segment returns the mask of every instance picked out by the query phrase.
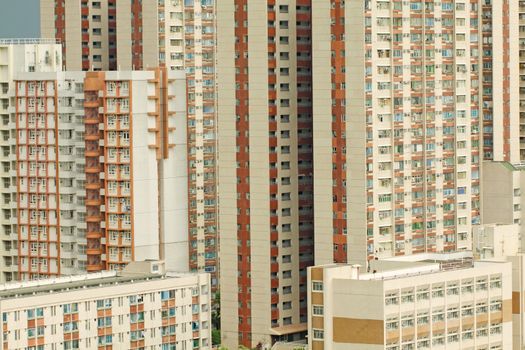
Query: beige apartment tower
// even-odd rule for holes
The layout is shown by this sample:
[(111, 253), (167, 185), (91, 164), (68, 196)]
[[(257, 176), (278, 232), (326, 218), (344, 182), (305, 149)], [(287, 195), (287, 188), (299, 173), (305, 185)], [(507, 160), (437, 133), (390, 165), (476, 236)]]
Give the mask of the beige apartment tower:
[(313, 252), (311, 128), (311, 13), (310, 1), (272, 1), (220, 0), (217, 4), (218, 39), (217, 44), (218, 79), (219, 147), (220, 222), (221, 284), (221, 328), (223, 344), (229, 348), (267, 346), (280, 339), (291, 340), (303, 337), (306, 330), (306, 267), (313, 263)]
[(188, 209), (189, 267), (192, 271), (212, 272), (212, 285), (215, 291), (218, 281), (218, 263), (216, 165), (215, 54), (215, 0), (140, 0), (124, 1), (110, 0), (88, 1), (42, 0), (40, 4), (41, 12), (41, 35), (56, 38), (63, 44), (64, 66), (69, 70), (145, 70), (161, 66), (170, 71), (185, 71), (187, 78), (187, 137)]
[(313, 102), (313, 119), (315, 218), (315, 263), (348, 262), (366, 264), (370, 259), (426, 252), (470, 249), (471, 224), (480, 223), (481, 102), (480, 98), (481, 76), (480, 7), (464, 1), (421, 2), (393, 1), (334, 1), (313, 3)]

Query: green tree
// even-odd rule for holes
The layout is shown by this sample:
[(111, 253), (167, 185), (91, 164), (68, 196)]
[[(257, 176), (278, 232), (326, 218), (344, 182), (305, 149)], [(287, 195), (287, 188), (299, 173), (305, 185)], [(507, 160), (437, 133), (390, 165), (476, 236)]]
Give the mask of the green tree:
[(213, 329), (212, 332), (212, 344), (215, 345), (220, 345), (221, 341), (221, 334), (220, 330), (217, 329)]
[(220, 292), (216, 292), (214, 298), (214, 302), (211, 304), (213, 305), (212, 310), (212, 323), (213, 329), (221, 331), (220, 330), (220, 320), (221, 316), (220, 311)]

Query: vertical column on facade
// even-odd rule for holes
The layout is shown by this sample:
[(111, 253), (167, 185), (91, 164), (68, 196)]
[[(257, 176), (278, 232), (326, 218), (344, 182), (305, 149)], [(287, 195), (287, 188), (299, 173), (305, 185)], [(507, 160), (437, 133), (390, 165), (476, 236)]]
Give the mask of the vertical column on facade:
[[(313, 179), (307, 177), (299, 179), (299, 183), (311, 184), (315, 196), (312, 196), (314, 211), (314, 230), (315, 264), (326, 264), (333, 263), (333, 240), (334, 236), (333, 221), (333, 190), (332, 157), (331, 151), (333, 138), (331, 116), (332, 112), (331, 45), (332, 38), (331, 21), (331, 1), (312, 1), (312, 10), (311, 14), (312, 22), (312, 40), (319, 45), (312, 45), (311, 59), (313, 64), (312, 77), (312, 117), (305, 120), (305, 127), (312, 123), (311, 132), (298, 132), (298, 141), (310, 144), (313, 150)], [(298, 122), (303, 122), (304, 115), (298, 115)], [(362, 3), (359, 8), (362, 12)], [(359, 30), (364, 31), (361, 25)], [(362, 71), (362, 65), (358, 71)], [(357, 42), (362, 45), (361, 41)]]
[(347, 263), (347, 240), (346, 236), (347, 232), (346, 207), (346, 106), (345, 89), (346, 85), (345, 62), (345, 17), (344, 4), (339, 0), (331, 0), (331, 33), (332, 37), (331, 46), (331, 62), (332, 72), (331, 76), (332, 88), (331, 96), (332, 100), (332, 178), (333, 186), (332, 190), (333, 204), (333, 234), (334, 262), (341, 263)]
[[(197, 179), (201, 178), (202, 188), (204, 201), (203, 206), (203, 214), (204, 220), (203, 224), (204, 232), (203, 238), (205, 243), (202, 250), (204, 254), (204, 270), (211, 273), (212, 292), (215, 292), (218, 286), (218, 273), (217, 269), (218, 255), (217, 214), (216, 161), (216, 133), (215, 66), (215, 50), (216, 44), (215, 21), (215, 7), (208, 1), (201, 0), (200, 16), (202, 29), (200, 39), (196, 37), (194, 64), (197, 72), (202, 72), (202, 84), (196, 84), (196, 106), (202, 105), (202, 144), (197, 144), (197, 147), (202, 147), (203, 166), (201, 175), (197, 174)], [(198, 69), (200, 63), (203, 67)], [(196, 83), (200, 80), (196, 78)]]
[[(412, 198), (407, 198), (411, 203), (411, 208), (412, 212), (411, 223), (412, 227), (411, 234), (406, 234), (405, 239), (410, 239), (410, 247), (406, 247), (407, 253), (414, 252), (425, 252), (425, 242), (426, 224), (424, 218), (425, 210), (424, 181), (424, 161), (426, 145), (425, 140), (427, 132), (432, 128), (426, 129), (427, 116), (425, 113), (425, 109), (427, 102), (425, 81), (426, 77), (433, 79), (435, 74), (435, 70), (427, 69), (426, 62), (431, 67), (435, 65), (431, 59), (427, 62), (423, 54), (419, 55), (410, 55), (410, 65), (415, 68), (411, 70), (411, 77), (410, 82), (411, 86), (410, 99), (410, 103), (402, 102), (405, 112), (409, 110), (411, 115), (411, 130), (421, 130), (421, 132), (414, 132), (411, 134), (412, 144), (411, 157), (404, 160), (409, 160), (409, 165), (406, 170), (410, 175), (410, 181), (405, 183), (405, 192), (410, 192)], [(417, 9), (410, 8), (410, 16), (411, 20), (409, 30), (411, 36), (419, 39), (411, 40), (410, 48), (410, 52), (424, 52), (426, 48), (423, 18), (426, 7), (422, 6)], [(432, 97), (433, 87), (430, 87), (429, 92)], [(394, 96), (394, 104), (397, 103)], [(388, 229), (392, 230), (392, 226)]]
[(483, 75), (482, 79), (483, 103), (483, 158), (486, 160), (492, 160), (494, 155), (493, 150), (494, 141), (493, 140), (494, 136), (492, 132), (493, 128), (493, 100), (492, 93), (493, 75), (492, 62), (493, 58), (492, 45), (493, 41), (492, 28), (492, 16), (493, 6), (491, 2), (481, 1), (481, 11), (482, 43), (483, 56), (482, 69)]
[(65, 65), (66, 53), (66, 45), (65, 22), (65, 0), (55, 0), (55, 25), (54, 23), (55, 31), (55, 38), (59, 40), (62, 45), (62, 49), (63, 65)]
[(132, 46), (131, 44), (132, 52), (132, 70), (139, 70), (143, 69), (143, 46), (142, 39), (143, 41), (142, 30), (143, 30), (142, 23), (142, 0), (132, 0), (131, 11), (131, 36)]
[(243, 258), (238, 262), (239, 280), (239, 291), (238, 295), (239, 305), (238, 313), (239, 317), (238, 331), (239, 335), (239, 344), (250, 347), (251, 343), (249, 336), (251, 332), (251, 327), (247, 320), (251, 317), (251, 310), (249, 306), (251, 302), (251, 282), (249, 276), (251, 268), (250, 258), (250, 218), (249, 211), (250, 207), (249, 162), (249, 121), (248, 62), (248, 15), (247, 10), (248, 0), (235, 0), (234, 3), (236, 8), (235, 15), (236, 26), (235, 31), (236, 82), (237, 86), (235, 96), (237, 101), (236, 110), (237, 119), (236, 124), (236, 145), (237, 149), (236, 160), (238, 165), (236, 171), (237, 179), (237, 203), (238, 213), (237, 218), (238, 234), (238, 255)]
[[(270, 238), (271, 244), (270, 257), (272, 260), (270, 270), (271, 274), (269, 277), (272, 290), (275, 293), (271, 295), (271, 316), (272, 324), (278, 324), (279, 320), (279, 296), (277, 292), (279, 289), (279, 245), (279, 231), (278, 233), (279, 217), (278, 213), (279, 208), (277, 179), (278, 175), (277, 162), (278, 162), (277, 155), (278, 140), (277, 135), (277, 123), (276, 119), (277, 111), (277, 92), (275, 88), (277, 82), (277, 78), (275, 72), (277, 65), (276, 55), (278, 54), (276, 44), (276, 31), (275, 20), (276, 22), (275, 0), (268, 0), (268, 21), (275, 25), (268, 25), (267, 31), (268, 41), (268, 67), (274, 74), (269, 73), (268, 80), (269, 89), (268, 94), (268, 111), (269, 145), (270, 149), (268, 158), (270, 165), (269, 178), (275, 180), (270, 182), (269, 192), (270, 198), (270, 211), (268, 214), (270, 218)], [(240, 36), (239, 40), (244, 40)]]
[[(483, 55), (481, 39), (482, 37), (482, 32), (479, 19), (482, 12), (477, 1), (471, 0), (469, 11), (467, 18), (470, 23), (470, 37), (478, 40), (470, 40), (470, 73), (469, 78), (470, 82), (467, 86), (470, 90), (471, 97), (470, 106), (470, 113), (467, 112), (466, 117), (471, 119), (470, 147), (472, 188), (471, 189), (471, 206), (472, 224), (480, 224), (481, 206), (480, 202), (481, 198), (480, 190), (481, 184), (481, 166), (483, 143), (483, 138), (481, 110), (483, 101), (480, 95), (480, 86), (482, 78), (481, 68), (479, 65), (480, 59)], [(470, 236), (470, 232), (458, 232), (458, 242)], [(472, 67), (478, 67), (474, 70)], [(465, 6), (469, 6), (468, 2)], [(479, 189), (476, 192), (475, 188)]]
[[(297, 179), (299, 254), (300, 258), (299, 267), (299, 305), (300, 320), (304, 320), (308, 313), (306, 300), (307, 296), (307, 277), (306, 268), (314, 264), (313, 257), (314, 252), (313, 231), (313, 157), (312, 146), (313, 142), (312, 131), (313, 127), (312, 120), (312, 38), (312, 0), (296, 0), (297, 10), (295, 15), (296, 27), (296, 58), (297, 74), (296, 79), (297, 111), (296, 115), (298, 175)], [(293, 80), (290, 85), (293, 90)], [(294, 24), (290, 20), (290, 25)]]
[(164, 1), (159, 1), (157, 6), (158, 22), (158, 28), (157, 33), (158, 31), (159, 50), (158, 54), (159, 66), (164, 67), (166, 66), (166, 47), (169, 47), (169, 43), (164, 45), (161, 44), (166, 42), (166, 29), (170, 28), (170, 26), (166, 24), (166, 13), (170, 14), (170, 11), (166, 12), (166, 5)]
[(188, 87), (187, 111), (188, 121), (188, 139), (190, 152), (188, 160), (188, 183), (190, 208), (189, 212), (190, 234), (190, 240), (195, 243), (190, 246), (190, 269), (211, 272), (212, 276), (212, 288), (214, 292), (217, 287), (217, 254), (216, 250), (217, 234), (215, 171), (216, 167), (215, 151), (216, 133), (214, 71), (215, 27), (214, 16), (214, 7), (210, 5), (208, 1), (202, 0), (184, 6), (184, 22), (187, 28), (192, 28), (184, 32), (185, 46), (185, 58), (184, 65), (187, 71)]
[(131, 182), (132, 166), (132, 102), (132, 81), (124, 80), (113, 81), (107, 80), (105, 84), (104, 103), (105, 109), (103, 138), (104, 142), (104, 167), (102, 171), (106, 182), (105, 201), (105, 228), (107, 269), (114, 270), (119, 270), (132, 260), (134, 255), (133, 246), (133, 221), (132, 198), (133, 187)]
[(54, 81), (26, 81), (16, 83), (16, 130), (17, 176), (18, 267), (19, 278), (25, 280), (60, 274), (60, 225), (58, 169), (57, 158), (53, 159), (49, 155), (58, 154), (58, 138), (57, 87)]
[[(388, 180), (379, 179), (379, 186), (384, 187), (392, 186), (393, 190), (392, 196), (394, 217), (394, 227), (391, 233), (395, 240), (395, 254), (403, 254), (406, 252), (405, 235), (406, 226), (411, 224), (405, 220), (406, 205), (405, 204), (403, 183), (394, 182), (392, 179), (403, 178), (404, 174), (404, 157), (405, 149), (404, 132), (404, 116), (403, 107), (395, 104), (389, 118), (379, 117), (379, 122), (385, 121), (387, 126), (391, 125), (393, 132), (392, 138), (393, 142), (393, 164), (399, 164), (389, 167), (392, 169), (384, 169), (390, 171), (392, 177)], [(399, 40), (393, 40), (392, 46), (392, 50), (381, 50), (378, 54), (392, 62), (392, 66), (403, 65), (403, 57), (400, 55), (394, 55), (393, 51), (403, 52), (403, 42)], [(396, 6), (392, 6), (391, 12), (392, 16), (392, 33), (403, 33), (403, 26), (402, 22), (403, 14)], [(402, 74), (396, 74), (391, 77), (392, 83), (402, 86), (404, 78)], [(395, 89), (392, 97), (397, 100), (403, 100), (403, 89)], [(378, 82), (378, 89), (388, 86), (393, 87), (387, 83)], [(374, 83), (370, 77), (366, 82), (371, 85)], [(376, 116), (370, 115), (370, 120)], [(369, 222), (369, 226), (374, 225)]]
[(101, 212), (101, 208), (104, 203), (104, 179), (101, 179), (100, 174), (103, 170), (100, 159), (104, 152), (104, 147), (100, 145), (100, 140), (103, 139), (103, 130), (99, 130), (99, 124), (104, 123), (103, 114), (103, 99), (99, 97), (99, 93), (104, 91), (104, 78), (102, 73), (87, 73), (84, 83), (84, 94), (85, 98), (84, 102), (85, 120), (85, 153), (86, 163), (85, 167), (86, 177), (85, 188), (86, 186), (86, 195), (87, 251), (87, 271), (91, 272), (106, 269), (105, 261), (102, 260), (102, 254), (106, 253), (104, 244), (105, 230), (102, 226), (103, 216)]
[(519, 20), (519, 76), (520, 80), (519, 95), (519, 109), (520, 131), (520, 161), (523, 162), (525, 161), (525, 86), (522, 84), (525, 80), (525, 22), (523, 22), (522, 18), (525, 18), (525, 2), (519, 1), (519, 12), (518, 16)]
[(522, 84), (525, 80), (525, 22), (523, 22), (522, 18), (525, 18), (525, 2), (520, 1), (518, 6), (519, 30), (519, 64), (517, 68), (519, 69), (519, 78), (520, 82), (519, 93), (519, 110), (520, 132), (519, 138), (520, 140), (520, 160), (521, 162), (525, 161), (525, 86)]
[(117, 15), (116, 4), (117, 0), (108, 0), (108, 48), (109, 70), (117, 70), (118, 68), (117, 61), (118, 63), (117, 52), (117, 30), (116, 32), (117, 24)]
[[(511, 160), (511, 147), (510, 142), (515, 140), (511, 140), (511, 104), (510, 99), (511, 95), (510, 86), (511, 79), (510, 72), (510, 41), (515, 39), (515, 37), (511, 37), (510, 32), (510, 23), (512, 14), (510, 13), (509, 0), (504, 0), (502, 3), (502, 14), (503, 12), (502, 21), (502, 34), (503, 38), (502, 43), (503, 48), (502, 57), (504, 64), (502, 68), (502, 72), (498, 72), (504, 77), (503, 82), (503, 87), (502, 91), (503, 97), (502, 105), (503, 111), (503, 158), (506, 162)], [(501, 59), (499, 55), (497, 59)]]
[[(81, 51), (82, 53), (82, 70), (86, 71), (91, 69), (90, 64), (91, 64), (90, 55), (91, 54), (90, 47), (90, 40), (91, 40), (89, 31), (90, 27), (90, 23), (89, 19), (90, 11), (89, 5), (87, 0), (81, 0), (81, 25), (82, 31), (81, 35), (82, 47)], [(65, 52), (62, 56), (66, 57)]]
[(455, 77), (460, 68), (456, 68), (455, 53), (455, 25), (454, 4), (450, 2), (447, 7), (442, 6), (440, 10), (442, 25), (441, 23), (442, 71), (442, 101), (444, 102), (442, 106), (443, 130), (443, 159), (449, 159), (453, 161), (446, 161), (442, 164), (443, 184), (442, 198), (444, 208), (451, 208), (452, 210), (443, 211), (444, 219), (449, 225), (444, 226), (443, 233), (443, 238), (436, 241), (436, 250), (440, 251), (447, 250), (453, 250), (455, 245), (456, 220), (457, 214), (455, 206), (456, 200), (456, 130), (457, 126)]
[[(217, 81), (217, 102), (218, 114), (225, 116), (217, 120), (219, 134), (226, 136), (217, 140), (217, 159), (219, 163), (217, 175), (221, 192), (219, 212), (221, 236), (219, 241), (221, 256), (220, 271), (221, 281), (220, 285), (221, 297), (221, 331), (222, 343), (229, 348), (239, 348), (239, 328), (238, 321), (240, 309), (248, 305), (244, 299), (239, 299), (240, 295), (241, 281), (239, 273), (241, 264), (237, 261), (240, 249), (248, 255), (249, 249), (245, 236), (242, 241), (238, 232), (238, 225), (242, 215), (244, 221), (246, 204), (240, 209), (241, 193), (239, 187), (246, 193), (249, 189), (246, 176), (237, 179), (240, 170), (235, 165), (241, 154), (241, 148), (237, 149), (244, 131), (240, 127), (246, 127), (246, 111), (244, 111), (242, 120), (238, 112), (237, 97), (240, 93), (240, 87), (246, 96), (247, 90), (240, 85), (238, 90), (236, 85), (240, 74), (246, 67), (246, 63), (241, 61), (239, 53), (239, 43), (235, 42), (238, 34), (245, 25), (240, 15), (236, 14), (235, 7), (239, 3), (234, 0), (226, 0), (216, 3), (217, 11), (217, 69), (221, 79)], [(242, 157), (247, 158), (247, 153), (242, 149)], [(242, 183), (236, 182), (242, 179)]]
[[(428, 147), (427, 144), (435, 144), (437, 140), (436, 123), (436, 109), (437, 99), (428, 99), (427, 96), (439, 95), (439, 87), (436, 87), (436, 80), (439, 79), (437, 71), (429, 69), (423, 77), (420, 83), (423, 88), (423, 106), (422, 121), (424, 130), (422, 146), (423, 151), (423, 158), (419, 164), (422, 168), (423, 172), (419, 186), (412, 191), (419, 191), (423, 196), (423, 202), (422, 225), (426, 225), (424, 235), (413, 235), (412, 245), (412, 249), (405, 252), (397, 252), (398, 244), (403, 241), (404, 236), (399, 240), (396, 239), (396, 255), (434, 251), (435, 249), (436, 225), (430, 223), (437, 223), (436, 210), (437, 212), (435, 196), (427, 196), (427, 193), (432, 193), (436, 191), (436, 165), (433, 160), (436, 156), (436, 152), (435, 148)], [(422, 66), (438, 64), (435, 53), (436, 46), (433, 38), (437, 37), (434, 20), (435, 14), (435, 7), (428, 4), (423, 7), (423, 16), (421, 17), (422, 39)]]

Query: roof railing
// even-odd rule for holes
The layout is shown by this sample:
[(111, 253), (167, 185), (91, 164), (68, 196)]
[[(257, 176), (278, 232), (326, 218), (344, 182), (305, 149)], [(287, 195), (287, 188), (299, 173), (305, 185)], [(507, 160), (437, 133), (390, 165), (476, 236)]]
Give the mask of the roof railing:
[(60, 40), (59, 39), (51, 38), (0, 38), (0, 45), (11, 45), (32, 44), (60, 44)]

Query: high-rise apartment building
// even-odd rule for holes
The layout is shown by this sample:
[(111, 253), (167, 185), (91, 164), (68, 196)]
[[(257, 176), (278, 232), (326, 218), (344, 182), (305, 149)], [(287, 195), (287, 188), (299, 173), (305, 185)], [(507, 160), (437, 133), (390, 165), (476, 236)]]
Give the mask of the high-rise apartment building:
[(230, 348), (236, 348), (240, 345), (251, 347), (268, 344), (280, 339), (294, 339), (306, 331), (306, 267), (313, 263), (313, 192), (311, 85), (311, 6), (309, 0), (285, 1), (272, 1), (220, 0), (217, 4), (217, 26), (218, 96), (219, 168), (220, 199), (221, 315), (223, 343)]
[(9, 154), (14, 153), (9, 112), (9, 94), (14, 76), (20, 72), (42, 72), (59, 71), (61, 67), (61, 46), (53, 39), (5, 39), (0, 41), (0, 130), (1, 136), (0, 141), (1, 183), (1, 197), (0, 206), (1, 210), (0, 221), (0, 234), (1, 238), (0, 249), (1, 262), (0, 267), (0, 282), (13, 280), (13, 273), (17, 272), (16, 265), (12, 265), (18, 253), (16, 245), (12, 245), (16, 240), (16, 230), (12, 229), (16, 227), (12, 211), (16, 198), (11, 195), (11, 190), (15, 187), (12, 177), (16, 169)]
[(64, 63), (68, 70), (117, 70), (146, 69), (164, 65), (169, 70), (185, 70), (187, 78), (188, 205), (189, 209), (189, 260), (190, 270), (212, 272), (212, 285), (216, 287), (218, 274), (217, 239), (216, 141), (215, 80), (215, 2), (211, 0), (144, 0), (122, 1), (111, 0), (87, 1), (42, 0), (41, 5), (41, 31), (43, 36), (58, 38), (64, 44)]
[(465, 349), (481, 348), (490, 349), (512, 349), (513, 319), (516, 307), (513, 297), (513, 271), (511, 263), (503, 261), (474, 261), (465, 256), (467, 252), (445, 254), (419, 254), (400, 260), (373, 261), (373, 273), (359, 272), (359, 265), (329, 264), (308, 268), (309, 288), (309, 303), (308, 338), (309, 348), (313, 350), (358, 349), (440, 349), (444, 348)]
[[(523, 138), (520, 126), (525, 120), (521, 121), (520, 112), (525, 111), (520, 105), (520, 71), (520, 37), (523, 37), (523, 33), (519, 31), (519, 13), (525, 6), (522, 2), (514, 1), (488, 1), (484, 0), (469, 6), (480, 6), (481, 15), (480, 20), (480, 39), (482, 43), (482, 76), (481, 85), (483, 117), (483, 156), (485, 160), (505, 161), (515, 163), (525, 159), (525, 147), (518, 140)], [(472, 18), (471, 23), (477, 19)]]
[(16, 236), (12, 240), (11, 249), (16, 251), (16, 257), (12, 262), (16, 277), (23, 280), (78, 273), (83, 271), (118, 270), (131, 261), (149, 259), (164, 259), (170, 269), (187, 270), (187, 217), (186, 124), (185, 106), (186, 84), (183, 72), (167, 72), (164, 68), (151, 71), (19, 73), (15, 78), (12, 89), (9, 125), (11, 152), (10, 159), (17, 167), (11, 171), (12, 181), (8, 195), (15, 199), (12, 208), (12, 231)]
[(418, 2), (395, 1), (335, 1), (313, 3), (313, 93), (313, 120), (315, 219), (315, 263), (350, 262), (363, 263), (371, 259), (425, 252), (469, 249), (471, 225), (480, 222), (480, 164), (482, 144), (481, 128), (483, 111), (481, 98), (482, 58), (480, 7), (465, 1)]
[[(311, 263), (311, 246), (315, 240), (315, 263), (358, 262), (365, 266), (369, 260), (427, 252), (445, 252), (471, 249), (471, 226), (481, 222), (481, 162), (483, 158), (515, 160), (518, 154), (516, 144), (516, 72), (504, 63), (516, 61), (516, 43), (506, 40), (517, 34), (515, 18), (506, 23), (508, 12), (517, 11), (516, 5), (503, 1), (476, 3), (446, 0), (440, 2), (374, 1), (340, 1), (292, 2), (269, 1), (256, 3), (239, 0), (225, 0), (217, 5), (218, 43), (217, 49), (219, 134), (221, 257), (224, 344), (253, 346), (302, 331), (304, 299), (303, 267)], [(503, 63), (493, 61), (488, 45), (493, 39), (504, 53)], [(506, 22), (497, 28), (490, 20)], [(299, 319), (294, 313), (299, 302)], [(310, 32), (314, 46), (306, 38)], [(299, 281), (293, 280), (298, 270)]]
[(16, 283), (0, 286), (0, 307), (3, 331), (0, 336), (3, 349), (51, 348), (62, 349), (137, 349), (141, 348), (172, 349), (211, 349), (211, 299), (209, 274), (184, 274), (167, 271), (161, 261), (133, 262), (121, 271), (105, 271), (87, 275), (58, 277), (47, 280)]

